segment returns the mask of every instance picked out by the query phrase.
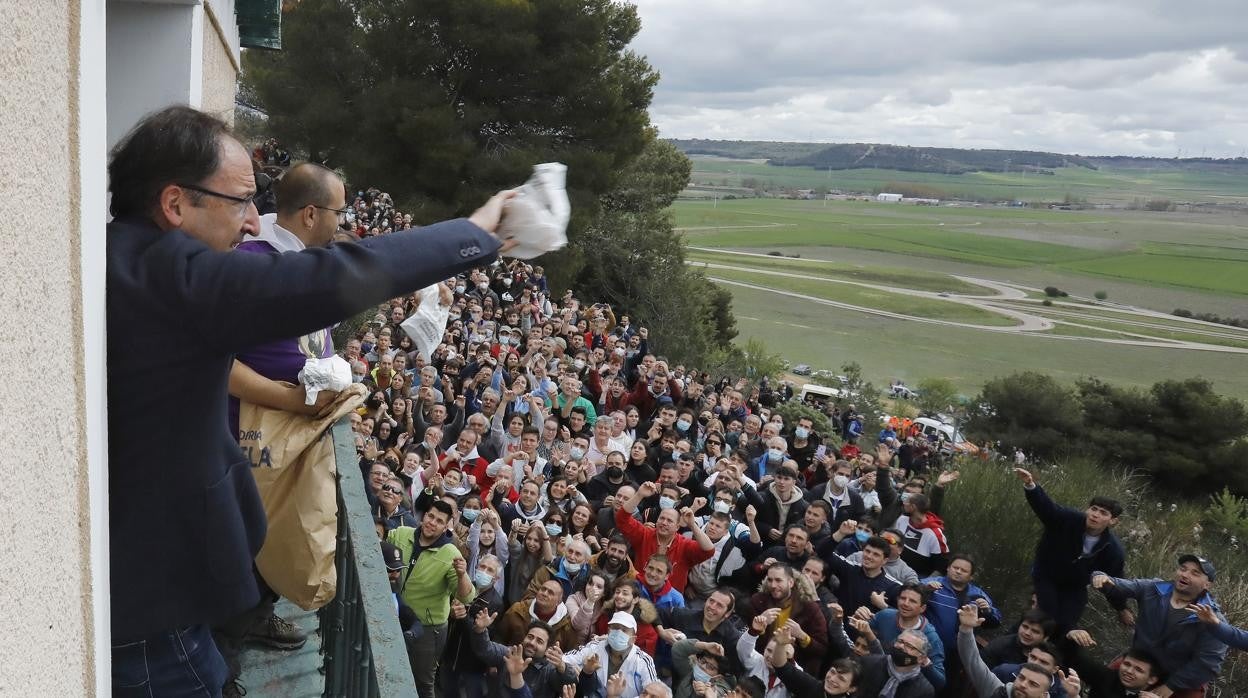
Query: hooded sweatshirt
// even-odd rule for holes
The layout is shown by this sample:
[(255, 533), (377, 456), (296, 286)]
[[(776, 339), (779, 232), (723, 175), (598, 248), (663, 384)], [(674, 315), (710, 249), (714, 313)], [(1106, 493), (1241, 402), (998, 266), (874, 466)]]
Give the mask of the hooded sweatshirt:
[(903, 534), (903, 544), (902, 559), (920, 575), (930, 574), (934, 570), (944, 568), (943, 560), (950, 550), (945, 535), (941, 518), (932, 512), (927, 512), (919, 524), (912, 523), (910, 517), (902, 514), (893, 526)]

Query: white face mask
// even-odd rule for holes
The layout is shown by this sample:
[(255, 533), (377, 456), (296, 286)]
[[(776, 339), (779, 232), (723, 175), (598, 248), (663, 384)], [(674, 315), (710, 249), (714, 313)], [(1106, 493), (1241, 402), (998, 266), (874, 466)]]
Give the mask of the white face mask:
[(727, 502), (721, 500), (717, 500), (713, 506), (715, 513), (722, 513), (726, 514), (730, 512), (732, 508), (731, 504)]
[(842, 489), (846, 488), (849, 483), (849, 478), (844, 475), (838, 474), (833, 477), (833, 482), (838, 489)]

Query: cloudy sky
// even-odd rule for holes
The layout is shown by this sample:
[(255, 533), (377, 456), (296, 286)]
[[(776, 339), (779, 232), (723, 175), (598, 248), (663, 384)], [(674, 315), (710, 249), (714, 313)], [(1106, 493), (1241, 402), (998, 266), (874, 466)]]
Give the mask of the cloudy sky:
[(837, 142), (877, 142), (918, 146), (999, 147), (1090, 154), (1240, 157), (1248, 148), (1248, 0), (940, 0), (635, 0), (644, 27), (632, 45), (663, 75), (650, 114), (664, 137)]

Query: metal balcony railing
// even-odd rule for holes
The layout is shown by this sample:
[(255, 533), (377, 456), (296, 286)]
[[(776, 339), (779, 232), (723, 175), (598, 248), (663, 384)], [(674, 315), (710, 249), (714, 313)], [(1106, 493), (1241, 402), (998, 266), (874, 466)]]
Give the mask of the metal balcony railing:
[(383, 561), (348, 420), (344, 417), (332, 429), (338, 478), (338, 528), (336, 558), (338, 584), (335, 598), (319, 611), (326, 698), (392, 698), (416, 696), (416, 689), (387, 574)]

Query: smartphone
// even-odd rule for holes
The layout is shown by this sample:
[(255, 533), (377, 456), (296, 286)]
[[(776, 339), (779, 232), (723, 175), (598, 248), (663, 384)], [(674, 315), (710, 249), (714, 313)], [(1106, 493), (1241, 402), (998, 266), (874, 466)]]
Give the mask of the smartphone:
[(822, 444), (817, 448), (815, 455), (815, 459), (822, 459), (826, 454), (827, 449), (826, 445)]

